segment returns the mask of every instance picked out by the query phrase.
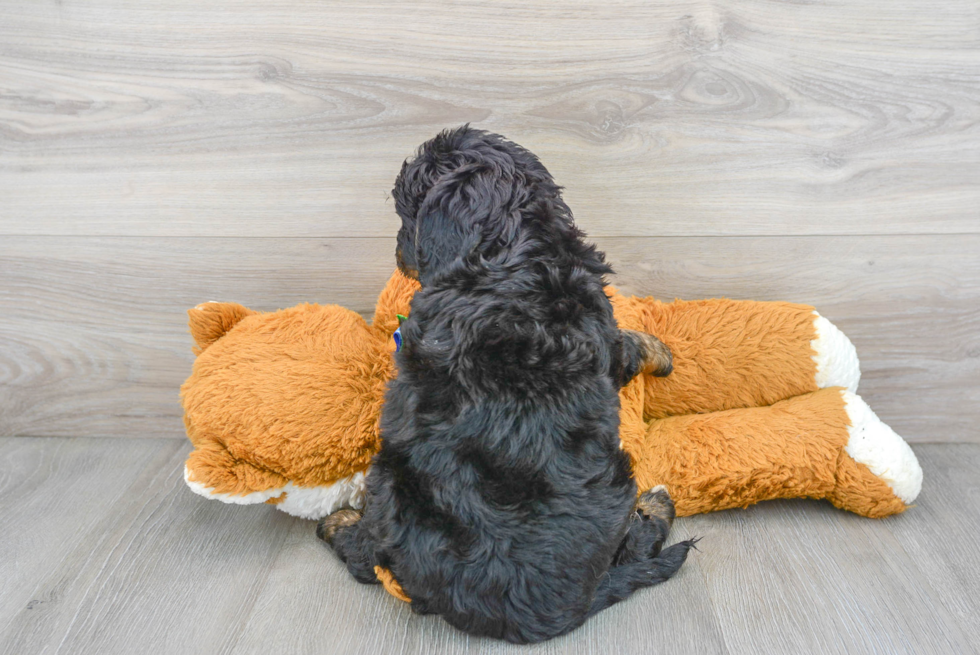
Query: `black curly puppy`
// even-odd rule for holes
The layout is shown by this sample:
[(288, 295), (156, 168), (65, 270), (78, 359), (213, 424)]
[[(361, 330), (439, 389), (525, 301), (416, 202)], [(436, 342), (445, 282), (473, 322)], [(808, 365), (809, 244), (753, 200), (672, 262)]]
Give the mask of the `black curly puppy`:
[(520, 642), (538, 642), (566, 633), (635, 590), (666, 580), (678, 570), (694, 542), (682, 542), (660, 551), (675, 513), (668, 494), (659, 488), (638, 496), (628, 457), (619, 447), (618, 389), (642, 369), (665, 375), (670, 371), (670, 351), (654, 337), (618, 330), (602, 277), (612, 271), (595, 247), (586, 243), (550, 174), (533, 154), (499, 136), (464, 126), (438, 135), (402, 166), (393, 193), (402, 222), (397, 249), (398, 266), (422, 285), (401, 328), (404, 346), (396, 356), (398, 371), (386, 394), (381, 426), (383, 443), (367, 478), (367, 501), (363, 516), (349, 509), (323, 519), (318, 530), (360, 582), (376, 583), (375, 565), (390, 569), (419, 613), (436, 613), (466, 632)]

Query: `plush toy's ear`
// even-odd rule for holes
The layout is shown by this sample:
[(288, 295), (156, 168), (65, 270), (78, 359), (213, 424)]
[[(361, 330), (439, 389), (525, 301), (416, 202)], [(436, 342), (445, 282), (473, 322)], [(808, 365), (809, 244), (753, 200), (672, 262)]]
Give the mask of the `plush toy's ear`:
[(188, 310), (190, 332), (197, 345), (193, 350), (195, 355), (199, 355), (209, 346), (226, 333), (245, 317), (258, 313), (239, 304), (235, 303), (208, 302)]
[(382, 291), (378, 299), (372, 325), (390, 336), (399, 326), (398, 314), (409, 316), (411, 299), (420, 288), (419, 282), (409, 278), (396, 269)]

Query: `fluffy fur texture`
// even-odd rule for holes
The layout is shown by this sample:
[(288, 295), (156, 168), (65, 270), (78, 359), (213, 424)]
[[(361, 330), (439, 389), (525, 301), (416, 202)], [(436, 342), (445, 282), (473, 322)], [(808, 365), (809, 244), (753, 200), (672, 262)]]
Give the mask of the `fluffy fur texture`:
[[(370, 326), (355, 312), (314, 305), (302, 305), (273, 314), (258, 314), (234, 304), (207, 303), (191, 310), (191, 329), (200, 350), (192, 378), (182, 387), (185, 429), (195, 448), (187, 461), (188, 481), (198, 482), (211, 493), (244, 495), (283, 488), (274, 498), (279, 498), (289, 482), (298, 487), (325, 486), (364, 471), (379, 448), (378, 421), (386, 384), (393, 371), (389, 350), (390, 334), (380, 325)], [(234, 320), (234, 328), (219, 339), (214, 335)], [(324, 410), (335, 405), (346, 409), (342, 412)]]
[(664, 489), (639, 504), (628, 455), (619, 448), (618, 389), (654, 359), (665, 374), (670, 360), (656, 360), (658, 341), (619, 331), (602, 277), (610, 271), (601, 253), (585, 242), (549, 173), (531, 153), (495, 135), (465, 127), (438, 135), (401, 169), (393, 194), (402, 223), (397, 254), (400, 268), (422, 282), (401, 330), (404, 345), (395, 358), (399, 372), (388, 388), (381, 421), (382, 446), (367, 478), (366, 506), (362, 520), (350, 525), (348, 514), (326, 519), (319, 529), (358, 580), (376, 583), (376, 566), (390, 571), (419, 613), (437, 613), (462, 631), (522, 643), (542, 641), (566, 633), (635, 590), (666, 580), (678, 570), (693, 542), (682, 542), (661, 551), (674, 510)]
[[(825, 496), (828, 488), (845, 490), (833, 497), (838, 507), (866, 516), (883, 516), (902, 511), (914, 501), (922, 480), (914, 455), (899, 438), (875, 438), (878, 447), (860, 450), (868, 461), (856, 461), (840, 446), (849, 442), (843, 431), (891, 432), (872, 412), (850, 412), (828, 392), (819, 393), (813, 355), (818, 353), (829, 371), (844, 371), (821, 382), (829, 386), (852, 386), (851, 364), (836, 360), (842, 352), (851, 362), (853, 346), (839, 344), (821, 353), (813, 309), (803, 305), (738, 301), (661, 303), (653, 299), (622, 296), (607, 288), (619, 327), (653, 331), (675, 351), (674, 371), (663, 379), (644, 374), (620, 389), (620, 436), (642, 486), (664, 483), (671, 490), (679, 516), (750, 504), (774, 497)], [(407, 314), (418, 283), (395, 271), (380, 295), (372, 326), (344, 307), (307, 305), (262, 315), (232, 303), (208, 303), (190, 311), (192, 335), (199, 344), (206, 344), (182, 390), (187, 432), (196, 447), (186, 462), (189, 488), (208, 498), (239, 504), (275, 503), (282, 511), (293, 512), (293, 505), (281, 501), (283, 493), (334, 494), (343, 506), (357, 506), (364, 489), (342, 484), (351, 469), (363, 472), (380, 444), (378, 429), (385, 385), (393, 372), (391, 335), (399, 324), (395, 314)], [(657, 419), (645, 412), (646, 394), (655, 394), (664, 405), (701, 412)], [(784, 371), (783, 397), (777, 413), (757, 412), (773, 394), (767, 387), (778, 369)], [(813, 452), (839, 460), (839, 467), (822, 467), (815, 477)], [(768, 324), (758, 319), (769, 307), (792, 316)], [(796, 448), (801, 426), (811, 442), (807, 450)], [(687, 350), (693, 346), (711, 355), (697, 361)], [(702, 421), (710, 422), (710, 432), (691, 428)], [(903, 452), (899, 468), (891, 465), (898, 448)], [(864, 479), (860, 494), (846, 491)], [(699, 384), (681, 385), (682, 380), (698, 380)], [(734, 376), (739, 384), (722, 386)]]
[(919, 493), (922, 473), (911, 448), (846, 387), (856, 384), (854, 346), (837, 328), (807, 305), (776, 302), (733, 301), (725, 299), (664, 303), (652, 299), (612, 295), (619, 326), (658, 334), (674, 353), (674, 372), (667, 377), (642, 376), (624, 387), (621, 434), (624, 449), (632, 454), (637, 485), (668, 484), (679, 516), (752, 505), (762, 499), (805, 497), (827, 499), (838, 507), (875, 519), (904, 511)]
[(675, 370), (670, 376), (657, 380), (650, 380), (644, 392), (644, 417), (651, 419), (729, 409), (770, 405), (785, 398), (817, 390), (816, 363), (812, 361), (810, 341), (813, 337), (815, 322), (811, 307), (792, 303), (740, 301), (717, 299), (663, 303), (651, 298), (617, 296), (614, 300), (621, 325), (634, 324), (635, 328), (660, 335), (673, 353)]
[[(670, 485), (680, 515), (714, 510), (749, 506), (762, 496), (769, 499), (806, 497), (827, 499), (838, 507), (871, 517), (882, 517), (903, 511), (907, 506), (888, 481), (851, 457), (846, 449), (851, 438), (851, 427), (845, 407), (845, 390), (834, 387), (780, 401), (769, 406), (670, 417), (651, 422), (644, 436), (643, 448), (661, 455), (636, 462), (635, 473), (639, 485), (654, 481), (684, 479), (685, 485)], [(710, 468), (703, 467), (702, 461), (713, 462)]]

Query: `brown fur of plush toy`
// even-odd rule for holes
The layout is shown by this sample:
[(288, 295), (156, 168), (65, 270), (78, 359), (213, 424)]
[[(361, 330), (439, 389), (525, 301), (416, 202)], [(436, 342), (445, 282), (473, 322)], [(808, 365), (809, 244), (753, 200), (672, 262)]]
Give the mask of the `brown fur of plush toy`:
[[(305, 487), (324, 485), (366, 469), (378, 447), (378, 420), (386, 382), (393, 372), (388, 344), (389, 336), (354, 312), (307, 304), (270, 314), (242, 313), (236, 305), (227, 308), (229, 317), (238, 321), (207, 321), (203, 318), (222, 309), (218, 304), (209, 304), (190, 311), (192, 331), (202, 351), (195, 363), (193, 376), (182, 389), (187, 434), (196, 449), (188, 459), (188, 468), (218, 493), (241, 494), (282, 486), (289, 482)], [(198, 326), (220, 325), (226, 332), (220, 339)]]
[[(669, 487), (680, 516), (716, 510), (747, 506), (764, 499), (807, 497), (828, 499), (838, 507), (870, 517), (881, 517), (903, 511), (906, 506), (881, 479), (846, 455), (845, 449), (849, 440), (848, 421), (841, 388), (830, 388), (780, 401), (770, 406), (670, 417), (652, 421), (645, 435), (640, 453), (657, 453), (657, 457), (636, 457), (634, 470), (639, 485), (648, 485), (656, 481), (684, 481)], [(759, 439), (770, 434), (789, 435), (785, 440)]]
[[(663, 483), (669, 488), (679, 515), (746, 506), (764, 499), (798, 497), (826, 498), (840, 508), (875, 518), (904, 511), (918, 492), (922, 476), (911, 450), (850, 391), (819, 383), (814, 347), (818, 337), (813, 308), (797, 304), (721, 300), (663, 303), (653, 299), (622, 296), (609, 289), (619, 327), (654, 333), (672, 349), (675, 369), (669, 377), (639, 376), (621, 390), (620, 436), (642, 490)], [(381, 294), (372, 324), (343, 307), (304, 305), (263, 315), (232, 303), (208, 303), (189, 311), (198, 354), (192, 375), (182, 387), (187, 433), (196, 448), (188, 458), (185, 478), (193, 490), (208, 497), (241, 504), (269, 502), (294, 515), (318, 518), (346, 505), (359, 506), (364, 473), (379, 445), (378, 423), (386, 382), (394, 372), (390, 355), (397, 313), (407, 314), (416, 283), (396, 272)]]

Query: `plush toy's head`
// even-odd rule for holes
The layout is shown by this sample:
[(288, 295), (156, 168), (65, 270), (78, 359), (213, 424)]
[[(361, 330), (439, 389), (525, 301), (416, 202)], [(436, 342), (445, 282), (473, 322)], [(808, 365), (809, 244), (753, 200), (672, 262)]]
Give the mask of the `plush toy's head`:
[(273, 503), (291, 514), (308, 518), (323, 516), (346, 504), (358, 508), (362, 503), (364, 474), (379, 446), (379, 419), (386, 383), (394, 372), (391, 354), (395, 347), (392, 336), (399, 323), (395, 313), (406, 313), (417, 283), (396, 274), (378, 303), (374, 323), (370, 325), (358, 314), (338, 306), (303, 305), (272, 313), (257, 313), (234, 303), (206, 303), (188, 311), (197, 354), (192, 374), (181, 388), (187, 434), (195, 448), (186, 462), (185, 477), (190, 488), (204, 496), (238, 504)]

